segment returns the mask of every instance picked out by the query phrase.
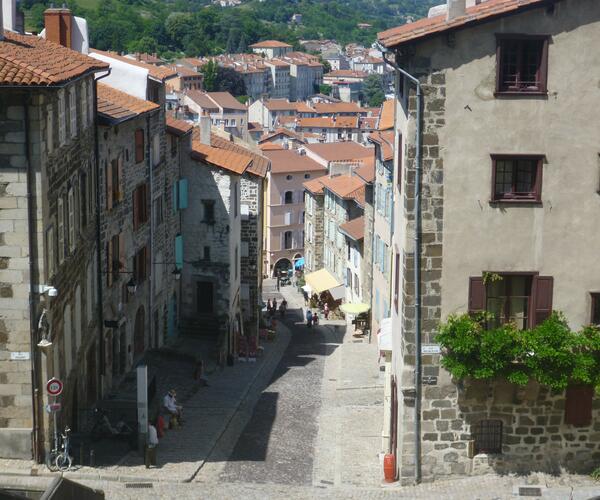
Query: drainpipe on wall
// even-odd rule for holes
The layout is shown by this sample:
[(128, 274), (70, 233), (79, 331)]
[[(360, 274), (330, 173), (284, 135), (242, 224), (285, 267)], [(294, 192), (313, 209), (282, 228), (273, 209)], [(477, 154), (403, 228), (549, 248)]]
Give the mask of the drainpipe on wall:
[(154, 254), (153, 235), (153, 171), (154, 169), (153, 146), (150, 127), (150, 117), (148, 114), (146, 118), (147, 126), (147, 134), (148, 138), (146, 146), (147, 156), (149, 163), (149, 178), (150, 214), (149, 212), (150, 222), (149, 238), (150, 246), (150, 267), (148, 275), (149, 295), (148, 301), (149, 311), (149, 331), (150, 335), (149, 344), (151, 348), (154, 337), (154, 325), (153, 302), (153, 276), (155, 256)]
[(415, 144), (416, 148), (415, 175), (415, 223), (414, 254), (415, 312), (415, 413), (415, 483), (421, 483), (421, 395), (422, 391), (421, 382), (422, 375), (421, 350), (421, 268), (420, 264), (421, 256), (421, 189), (422, 155), (421, 147), (422, 139), (422, 91), (420, 81), (412, 75), (387, 58), (387, 49), (378, 43), (378, 47), (382, 52), (384, 61), (416, 86), (416, 137)]

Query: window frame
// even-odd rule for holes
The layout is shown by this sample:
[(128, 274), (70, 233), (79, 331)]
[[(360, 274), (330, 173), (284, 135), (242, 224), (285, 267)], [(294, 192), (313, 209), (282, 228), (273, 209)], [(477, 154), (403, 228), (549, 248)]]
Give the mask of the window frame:
[[(202, 222), (210, 224), (214, 224), (216, 222), (215, 211), (215, 207), (216, 203), (215, 200), (209, 199), (205, 199), (201, 201), (203, 208), (203, 215)], [(211, 217), (206, 216), (210, 213)], [(207, 207), (210, 207), (210, 210), (207, 210)]]
[[(591, 292), (590, 295), (591, 299), (590, 320), (590, 324), (595, 325), (599, 325), (600, 327), (600, 292)], [(594, 313), (596, 308), (598, 308), (598, 315), (599, 319), (598, 323), (595, 323), (594, 320), (595, 315)]]
[[(283, 205), (294, 204), (294, 202), (293, 191), (289, 190), (288, 190), (284, 192), (283, 201)], [(290, 195), (289, 198), (289, 202), (288, 199), (288, 194)]]
[[(504, 422), (500, 419), (482, 419), (473, 424), (471, 428), (471, 433), (474, 446), (474, 455), (483, 454), (501, 454), (502, 450), (504, 427)], [(499, 442), (493, 444), (496, 446), (484, 446), (490, 443), (478, 443), (478, 441), (482, 441), (483, 436), (478, 435), (483, 434), (486, 429), (478, 429), (478, 427), (483, 427), (483, 422), (490, 424), (490, 423), (499, 424)], [(489, 442), (495, 436), (487, 436)]]
[[(512, 33), (510, 34), (496, 34), (496, 83), (495, 96), (547, 96), (548, 92), (547, 88), (548, 70), (548, 58), (550, 35), (537, 35)], [(540, 65), (538, 69), (539, 77), (539, 85), (536, 89), (520, 88), (504, 88), (501, 83), (502, 77), (502, 54), (505, 49), (502, 45), (508, 41), (517, 41), (521, 43), (533, 40), (538, 40), (542, 41), (542, 48)]]
[[(543, 172), (543, 166), (545, 155), (539, 154), (491, 154), (490, 156), (492, 163), (491, 190), (491, 203), (524, 203), (537, 204), (541, 203)], [(513, 192), (499, 196), (496, 192), (497, 164), (498, 160), (503, 161), (511, 160), (516, 162), (522, 160), (532, 160), (537, 162), (535, 174), (535, 181), (533, 191), (521, 194), (516, 194)], [(513, 187), (515, 182), (514, 179), (514, 170), (513, 173)], [(516, 163), (512, 168), (516, 169)]]
[(145, 132), (143, 128), (137, 128), (134, 133), (135, 157), (135, 163), (137, 164), (143, 162), (145, 159)]

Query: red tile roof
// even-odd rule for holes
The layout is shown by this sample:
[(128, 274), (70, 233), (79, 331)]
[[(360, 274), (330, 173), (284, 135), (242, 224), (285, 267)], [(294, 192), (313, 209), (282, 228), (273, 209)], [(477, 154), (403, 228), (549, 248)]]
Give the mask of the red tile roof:
[(321, 181), (322, 178), (317, 178), (303, 183), (303, 187), (310, 192), (315, 195), (322, 195), (324, 192), (324, 186), (322, 182)]
[(110, 119), (121, 122), (140, 115), (147, 112), (157, 110), (161, 107), (155, 103), (137, 98), (100, 82), (97, 83), (97, 103), (98, 113)]
[(381, 147), (382, 160), (385, 161), (393, 160), (394, 156), (394, 130), (387, 130), (385, 131), (378, 131), (370, 133), (368, 137), (369, 141), (376, 143)]
[(368, 162), (354, 169), (354, 173), (363, 179), (365, 182), (370, 183), (374, 182), (375, 178), (375, 166), (374, 162)]
[(301, 154), (299, 150), (283, 150), (264, 151), (264, 153), (271, 161), (271, 172), (275, 174), (297, 172), (302, 172), (317, 171), (326, 172), (327, 169), (315, 161), (304, 154)]
[(36, 36), (21, 35), (6, 31), (4, 40), (0, 41), (0, 85), (22, 85), (49, 86), (63, 83), (87, 73), (109, 69), (107, 64), (57, 44)]
[(364, 215), (344, 223), (339, 226), (339, 230), (354, 240), (359, 241), (364, 238), (365, 228), (365, 220)]
[(297, 119), (297, 127), (306, 128), (358, 128), (358, 116), (338, 116), (337, 118), (329, 117), (306, 117)]
[(249, 46), (251, 48), (290, 48), (293, 46), (280, 41), (272, 40), (266, 40), (256, 43), (255, 43)]
[(169, 66), (158, 66), (146, 63), (124, 56), (119, 55), (115, 52), (98, 50), (94, 48), (90, 48), (89, 51), (92, 55), (95, 53), (105, 57), (108, 57), (129, 64), (146, 69), (147, 69), (150, 77), (163, 82), (169, 78), (177, 76), (177, 72)]
[(324, 78), (365, 78), (369, 76), (367, 72), (355, 70), (343, 69), (335, 70), (330, 72), (323, 75)]
[(237, 143), (225, 139), (214, 134), (211, 134), (211, 145), (225, 151), (231, 151), (242, 156), (249, 158), (251, 162), (247, 169), (248, 172), (260, 177), (265, 177), (270, 167), (270, 162), (269, 158)]
[(387, 47), (394, 47), (406, 43), (431, 37), (446, 31), (463, 28), (531, 8), (540, 7), (549, 3), (547, 0), (489, 0), (466, 9), (466, 15), (447, 21), (445, 13), (431, 18), (425, 18), (378, 33), (378, 41)]
[(263, 143), (272, 139), (280, 135), (284, 135), (298, 141), (305, 142), (300, 136), (300, 135), (286, 128), (278, 128), (273, 132), (262, 136), (259, 141), (259, 144)]
[(262, 151), (266, 151), (281, 150), (285, 149), (282, 145), (275, 143), (265, 142), (267, 143), (260, 144), (259, 147)]
[(351, 199), (356, 198), (357, 192), (363, 189), (364, 191), (365, 182), (360, 177), (352, 175), (337, 175), (330, 177), (324, 177), (320, 179), (325, 188), (329, 190), (341, 198), (346, 199)]
[(240, 111), (246, 111), (247, 107), (240, 102), (228, 92), (205, 92), (197, 90), (188, 90), (186, 95), (200, 106), (206, 109), (218, 110), (220, 107), (224, 109), (232, 109)]
[(206, 145), (195, 139), (192, 143), (192, 159), (203, 161), (212, 165), (234, 173), (240, 175), (244, 173), (248, 167), (251, 161), (249, 157), (238, 154), (232, 151), (223, 150), (215, 147)]
[(166, 126), (167, 132), (177, 136), (181, 136), (193, 130), (193, 126), (187, 122), (182, 120), (176, 119), (174, 117), (167, 115), (166, 120)]
[(336, 103), (315, 103), (313, 106), (316, 113), (320, 115), (324, 115), (342, 113), (354, 113), (358, 114), (364, 110), (355, 103), (338, 102)]
[(394, 113), (395, 108), (393, 99), (385, 100), (382, 106), (381, 111), (379, 119), (379, 123), (378, 127), (380, 131), (381, 130), (393, 129), (395, 120)]

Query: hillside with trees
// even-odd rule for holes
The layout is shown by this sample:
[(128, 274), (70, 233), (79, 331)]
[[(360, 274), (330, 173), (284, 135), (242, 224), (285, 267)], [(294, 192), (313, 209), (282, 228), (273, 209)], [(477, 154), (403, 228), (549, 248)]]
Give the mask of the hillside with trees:
[[(235, 8), (222, 8), (211, 4), (206, 0), (67, 0), (67, 5), (77, 15), (87, 18), (89, 24), (91, 45), (99, 49), (133, 52), (156, 52), (169, 59), (180, 55), (199, 56), (245, 51), (249, 45), (259, 40), (273, 38), (291, 43), (299, 48), (298, 40), (320, 38), (335, 39), (342, 44), (353, 42), (371, 45), (378, 31), (406, 22), (407, 18), (416, 18), (426, 15), (428, 8), (441, 0), (264, 0), (251, 0)], [(26, 25), (29, 30), (38, 31), (43, 28), (43, 12), (51, 3), (44, 0), (24, 0), (20, 3), (26, 14)], [(289, 23), (293, 14), (302, 14), (302, 23), (298, 25)], [(359, 27), (359, 23), (371, 25)]]

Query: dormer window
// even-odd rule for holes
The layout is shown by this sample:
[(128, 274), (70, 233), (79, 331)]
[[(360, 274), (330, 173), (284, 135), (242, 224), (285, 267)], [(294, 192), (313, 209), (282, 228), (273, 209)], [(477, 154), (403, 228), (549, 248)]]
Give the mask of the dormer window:
[(548, 44), (548, 36), (514, 35), (497, 35), (497, 75), (496, 94), (545, 94), (547, 90)]

